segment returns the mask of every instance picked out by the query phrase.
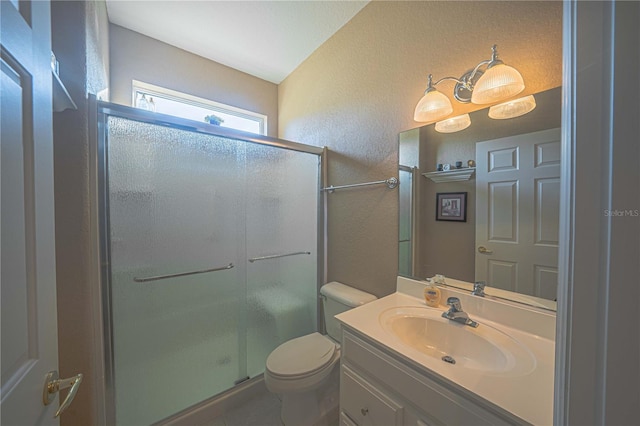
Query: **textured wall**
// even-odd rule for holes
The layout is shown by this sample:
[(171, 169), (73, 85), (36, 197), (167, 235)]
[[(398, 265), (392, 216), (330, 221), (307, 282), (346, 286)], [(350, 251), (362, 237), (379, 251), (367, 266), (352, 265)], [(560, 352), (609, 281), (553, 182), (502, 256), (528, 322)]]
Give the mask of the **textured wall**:
[(119, 26), (110, 24), (111, 98), (112, 102), (131, 106), (132, 92), (132, 80), (136, 80), (219, 102), (263, 114), (268, 115), (268, 136), (278, 136), (277, 100), (278, 92), (277, 85), (220, 64)]
[(97, 266), (93, 264), (91, 235), (95, 227), (90, 214), (89, 148), (88, 137), (89, 133), (87, 93), (96, 93), (108, 87), (108, 24), (106, 8), (104, 1), (90, 2), (54, 1), (52, 5), (52, 47), (60, 63), (60, 76), (79, 109), (54, 113), (54, 151), (56, 214), (56, 269), (58, 309), (59, 369), (61, 377), (70, 377), (79, 373), (84, 373), (84, 380), (73, 403), (61, 417), (61, 425), (80, 425), (99, 424), (103, 408), (100, 401), (102, 389), (101, 367), (96, 347), (100, 345), (99, 329), (102, 325), (93, 323), (95, 304), (99, 289), (93, 277)]
[[(329, 183), (334, 185), (384, 179), (397, 175), (398, 132), (420, 125), (412, 120), (413, 111), (425, 88), (427, 74), (432, 73), (435, 79), (450, 75), (459, 76), (480, 61), (489, 58), (492, 44), (498, 44), (501, 58), (508, 64), (514, 64), (522, 74), (527, 86), (523, 95), (557, 87), (561, 84), (562, 6), (560, 2), (435, 2), (372, 2), (298, 67), (278, 88), (280, 137), (329, 148)], [(328, 280), (338, 280), (381, 296), (394, 291), (397, 268), (397, 192), (379, 186), (339, 191), (328, 196)], [(455, 103), (455, 114), (481, 108)], [(450, 94), (454, 86), (447, 82), (437, 87)]]

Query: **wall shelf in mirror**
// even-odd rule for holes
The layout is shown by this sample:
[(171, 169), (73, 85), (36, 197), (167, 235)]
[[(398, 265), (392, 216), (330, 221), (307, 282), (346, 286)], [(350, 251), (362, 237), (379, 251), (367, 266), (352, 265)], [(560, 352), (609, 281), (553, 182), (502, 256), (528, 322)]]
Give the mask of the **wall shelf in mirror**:
[(422, 173), (423, 176), (431, 180), (436, 183), (463, 181), (469, 180), (475, 171), (475, 167), (465, 167), (467, 168), (454, 169), (447, 171), (437, 171)]
[(64, 85), (57, 74), (52, 70), (52, 81), (53, 85), (52, 89), (53, 105), (53, 111), (58, 112), (63, 111), (67, 109), (77, 109), (77, 107)]

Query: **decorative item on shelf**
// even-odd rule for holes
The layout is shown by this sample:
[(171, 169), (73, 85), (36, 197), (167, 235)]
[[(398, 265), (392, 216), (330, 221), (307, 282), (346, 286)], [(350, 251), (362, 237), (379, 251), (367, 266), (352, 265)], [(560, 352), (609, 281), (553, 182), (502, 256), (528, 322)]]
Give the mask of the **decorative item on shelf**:
[(439, 171), (443, 171), (443, 165), (442, 163), (438, 163), (436, 167), (436, 170)]
[(462, 161), (456, 161), (455, 164), (456, 168), (459, 169), (462, 167)]
[(213, 125), (219, 125), (224, 122), (224, 119), (213, 114), (205, 116), (205, 121)]
[(467, 161), (467, 165), (470, 169), (471, 168), (475, 167), (476, 163), (475, 160), (471, 159)]
[[(454, 88), (453, 95), (458, 102), (482, 105), (500, 102), (510, 98), (523, 91), (525, 87), (521, 74), (514, 68), (505, 64), (498, 58), (497, 45), (493, 45), (491, 59), (482, 61), (459, 78), (453, 77), (444, 77), (433, 83), (433, 76), (429, 73), (427, 87), (423, 96), (419, 101), (414, 112), (414, 120), (418, 122), (436, 122), (436, 130), (440, 132), (449, 133), (463, 130), (471, 124), (468, 114), (457, 116), (450, 119), (441, 121), (453, 112), (453, 107), (449, 98), (434, 87), (446, 80), (451, 80), (456, 83)], [(480, 69), (486, 66), (484, 70)]]
[(444, 164), (443, 167), (443, 169), (441, 170), (445, 171), (449, 171), (450, 169), (450, 164)]
[(449, 221), (466, 222), (466, 206), (467, 192), (457, 192), (453, 193), (436, 193), (436, 221)]

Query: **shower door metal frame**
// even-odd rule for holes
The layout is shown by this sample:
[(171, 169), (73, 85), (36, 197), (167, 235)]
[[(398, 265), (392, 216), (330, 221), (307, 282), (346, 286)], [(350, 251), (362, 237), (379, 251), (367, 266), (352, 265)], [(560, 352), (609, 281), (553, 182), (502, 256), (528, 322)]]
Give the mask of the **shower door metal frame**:
[[(108, 170), (106, 130), (108, 116), (114, 116), (131, 120), (251, 143), (311, 154), (318, 156), (317, 221), (317, 271), (316, 290), (326, 281), (327, 272), (326, 257), (327, 238), (326, 219), (326, 194), (321, 190), (325, 185), (327, 174), (327, 147), (317, 147), (272, 137), (245, 132), (130, 107), (96, 100), (95, 95), (89, 95), (89, 123), (90, 131), (89, 154), (90, 210), (97, 226), (97, 232), (92, 228), (92, 242), (93, 254), (92, 259), (95, 263), (94, 279), (99, 289), (94, 305), (95, 309), (95, 320), (102, 323), (100, 341), (96, 343), (96, 375), (101, 377), (96, 382), (99, 388), (97, 392), (103, 406), (97, 408), (106, 424), (115, 424), (115, 378), (111, 308), (110, 253), (109, 219)], [(318, 327), (323, 331), (321, 299), (316, 298)]]

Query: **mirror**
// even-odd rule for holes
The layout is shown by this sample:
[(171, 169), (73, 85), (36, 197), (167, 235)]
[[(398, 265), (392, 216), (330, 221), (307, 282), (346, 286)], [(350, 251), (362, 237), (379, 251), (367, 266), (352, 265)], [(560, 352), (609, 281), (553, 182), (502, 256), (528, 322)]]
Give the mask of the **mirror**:
[[(526, 115), (504, 120), (495, 120), (488, 117), (488, 108), (470, 113), (472, 126), (460, 132), (446, 134), (436, 132), (432, 124), (402, 132), (399, 136), (399, 274), (422, 280), (440, 274), (445, 276), (448, 284), (470, 289), (474, 281), (486, 281), (486, 294), (554, 310), (557, 286), (558, 224), (559, 216), (561, 91), (559, 87), (535, 94), (537, 107)], [(442, 220), (443, 204), (437, 208), (436, 199), (445, 204), (460, 199), (460, 193), (465, 193), (466, 216), (455, 210), (453, 220)], [(436, 171), (436, 164), (449, 165), (450, 171)], [(468, 164), (477, 166), (469, 169)]]

